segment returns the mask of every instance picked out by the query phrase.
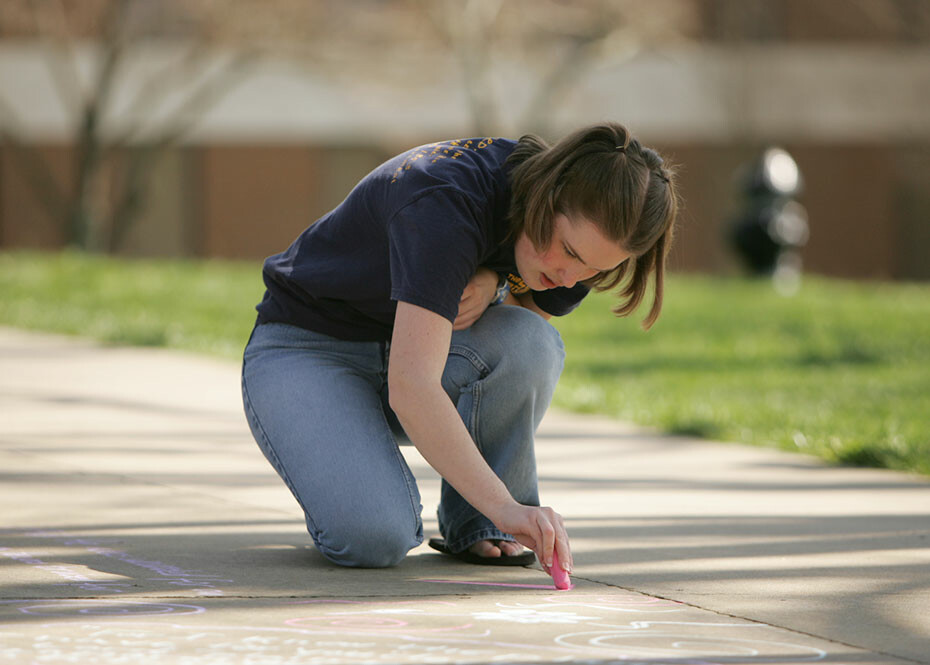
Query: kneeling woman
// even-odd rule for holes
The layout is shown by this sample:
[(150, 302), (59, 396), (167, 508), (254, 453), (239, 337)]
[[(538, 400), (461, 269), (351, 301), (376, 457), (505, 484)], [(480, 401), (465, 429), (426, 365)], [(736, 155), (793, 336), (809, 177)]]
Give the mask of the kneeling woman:
[(673, 178), (656, 152), (642, 146), (620, 125), (610, 123), (581, 129), (551, 147), (532, 135), (515, 140), (485, 138), (434, 143), (401, 154), (368, 174), (339, 206), (305, 230), (287, 250), (266, 260), (262, 271), (267, 289), (244, 358), (242, 387), (246, 414), (258, 445), (299, 502), (317, 549), (331, 561), (346, 566), (379, 567), (395, 565), (424, 539), (418, 485), (398, 448), (396, 436), (406, 435), (443, 478), (438, 517), (442, 538), (430, 542), (438, 549), (477, 563), (527, 563), (522, 545), (531, 548), (548, 571), (555, 549), (565, 570), (571, 570), (572, 556), (563, 520), (553, 509), (539, 506), (533, 435), (548, 406), (562, 368), (564, 352), (559, 335), (546, 319), (570, 313), (592, 288), (622, 287), (618, 315), (630, 314), (640, 303), (653, 275), (655, 296), (644, 326), (652, 325), (661, 309), (665, 260), (678, 207)]

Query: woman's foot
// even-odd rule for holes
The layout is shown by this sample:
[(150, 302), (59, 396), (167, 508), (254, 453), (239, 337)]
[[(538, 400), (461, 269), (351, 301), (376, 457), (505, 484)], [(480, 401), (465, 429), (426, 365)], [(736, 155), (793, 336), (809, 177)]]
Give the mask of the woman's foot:
[(483, 540), (477, 542), (470, 547), (468, 551), (478, 556), (489, 558), (495, 558), (503, 556), (515, 556), (521, 554), (524, 550), (523, 546), (516, 542), (497, 540)]
[(469, 548), (463, 551), (455, 553), (449, 550), (443, 538), (430, 538), (428, 542), (429, 546), (438, 551), (470, 564), (501, 566), (527, 566), (536, 563), (536, 555), (531, 551), (524, 551), (521, 545), (510, 541), (490, 540), (479, 541)]

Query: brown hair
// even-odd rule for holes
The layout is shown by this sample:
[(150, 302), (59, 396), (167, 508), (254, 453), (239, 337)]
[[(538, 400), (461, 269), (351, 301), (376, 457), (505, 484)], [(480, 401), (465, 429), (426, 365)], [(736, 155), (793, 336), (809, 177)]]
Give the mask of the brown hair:
[(673, 172), (653, 149), (643, 147), (621, 124), (605, 123), (578, 130), (551, 147), (534, 135), (522, 136), (507, 162), (511, 167), (512, 200), (509, 215), (510, 229), (509, 240), (515, 240), (523, 231), (537, 249), (549, 247), (553, 232), (553, 219), (556, 212), (580, 215), (594, 223), (603, 235), (633, 255), (614, 270), (601, 273), (583, 283), (599, 291), (611, 290), (629, 276), (628, 282), (618, 292), (622, 302), (613, 310), (619, 317), (629, 315), (641, 304), (651, 274), (655, 273), (653, 305), (643, 322), (644, 329), (650, 328), (658, 317), (662, 307), (666, 258), (673, 239), (673, 229), (679, 206)]

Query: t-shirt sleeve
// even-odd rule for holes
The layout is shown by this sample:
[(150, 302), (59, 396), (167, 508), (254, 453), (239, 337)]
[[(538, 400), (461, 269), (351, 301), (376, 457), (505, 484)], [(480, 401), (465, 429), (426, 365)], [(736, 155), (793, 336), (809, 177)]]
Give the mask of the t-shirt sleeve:
[(554, 316), (564, 316), (575, 309), (589, 292), (589, 287), (579, 283), (570, 288), (559, 288), (543, 291), (535, 291), (531, 293), (533, 300), (539, 308)]
[(480, 213), (469, 199), (456, 191), (439, 188), (423, 195), (399, 210), (389, 221), (388, 230), (390, 257), (391, 299), (416, 305), (437, 313), (452, 322), (457, 317), (459, 303), (463, 290), (475, 272), (485, 244), (480, 223)]

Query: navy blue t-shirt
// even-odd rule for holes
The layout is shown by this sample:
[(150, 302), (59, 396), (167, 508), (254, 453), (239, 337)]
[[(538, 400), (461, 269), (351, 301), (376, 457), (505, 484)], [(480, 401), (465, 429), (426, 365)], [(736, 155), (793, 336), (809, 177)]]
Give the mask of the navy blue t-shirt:
[[(258, 307), (258, 323), (283, 322), (351, 341), (386, 341), (391, 337), (398, 300), (421, 306), (453, 322), (464, 287), (481, 265), (507, 276), (515, 292), (525, 288), (514, 263), (513, 243), (504, 243), (511, 192), (505, 161), (517, 144), (509, 139), (475, 138), (435, 143), (415, 148), (382, 164), (362, 179), (341, 204), (306, 229), (285, 252), (267, 258), (262, 272), (267, 291)], [(532, 293), (536, 305), (553, 316), (571, 312), (588, 292), (584, 285)]]

